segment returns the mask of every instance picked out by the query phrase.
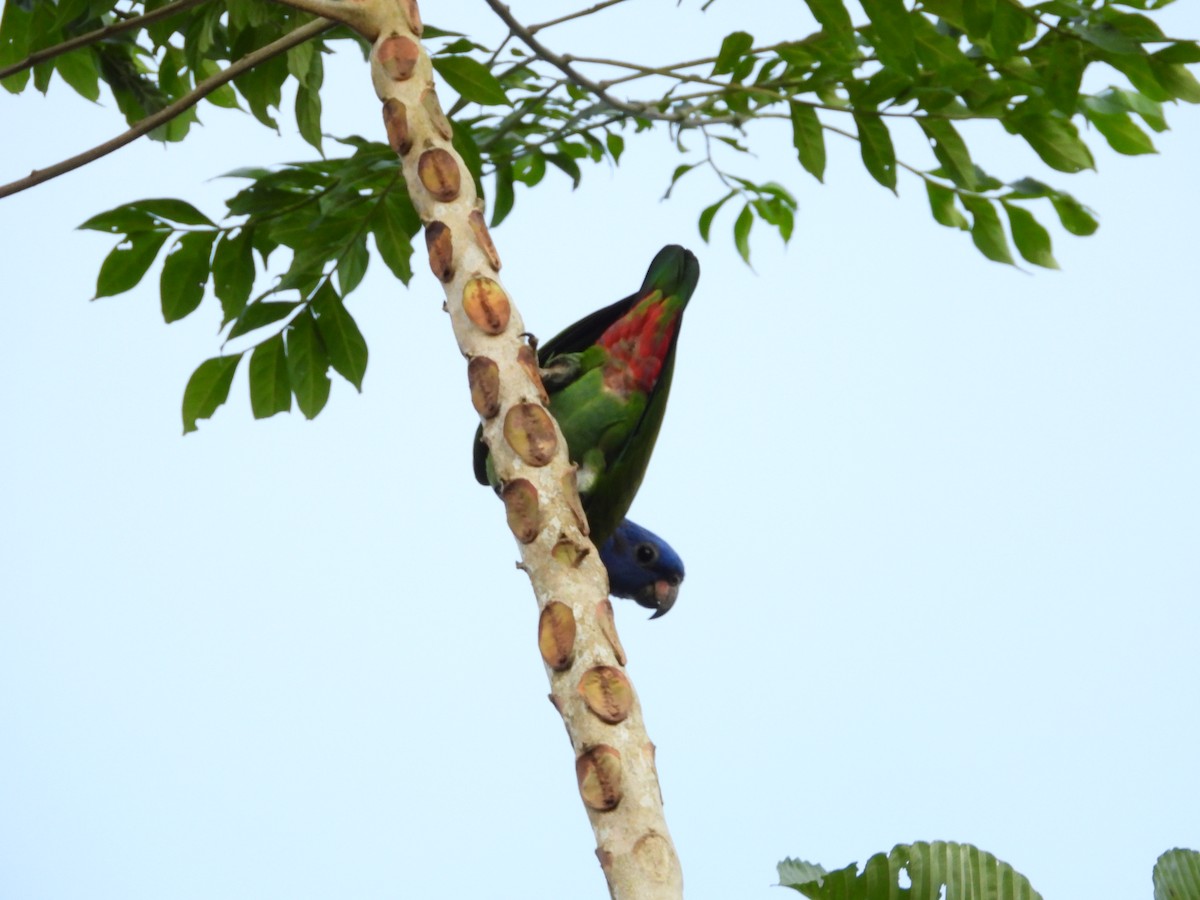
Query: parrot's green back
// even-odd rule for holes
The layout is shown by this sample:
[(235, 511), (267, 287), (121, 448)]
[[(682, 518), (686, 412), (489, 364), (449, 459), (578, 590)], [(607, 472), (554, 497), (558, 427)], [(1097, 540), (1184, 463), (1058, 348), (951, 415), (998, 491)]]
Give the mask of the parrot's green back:
[[(609, 537), (626, 514), (643, 479), (664, 416), (673, 371), (675, 350), (682, 314), (697, 284), (700, 269), (693, 253), (671, 244), (657, 254), (639, 291), (574, 323), (539, 349), (539, 364), (551, 373), (547, 379), (551, 410), (568, 442), (570, 457), (579, 467), (578, 482), (593, 541), (599, 546)], [(487, 448), (476, 436), (475, 475), (482, 484), (493, 482), (487, 462)], [(560, 379), (552, 373), (569, 373)]]

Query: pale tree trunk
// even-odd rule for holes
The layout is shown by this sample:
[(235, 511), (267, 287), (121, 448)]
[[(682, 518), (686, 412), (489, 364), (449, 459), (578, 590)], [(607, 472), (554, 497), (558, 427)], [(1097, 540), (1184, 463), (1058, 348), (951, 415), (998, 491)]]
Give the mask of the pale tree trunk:
[(424, 224), (431, 269), (445, 287), (447, 309), (460, 350), (466, 358), (471, 399), (480, 416), (502, 490), (509, 525), (516, 538), (539, 605), (538, 644), (549, 675), (552, 702), (562, 716), (573, 747), (580, 794), (596, 836), (597, 853), (614, 900), (668, 900), (682, 897), (682, 873), (664, 818), (652, 744), (647, 735), (636, 694), (624, 670), (626, 659), (614, 626), (605, 570), (588, 538), (564, 438), (548, 412), (534, 353), (524, 339), (521, 317), (498, 281), (500, 260), (486, 226), (472, 178), (451, 144), (451, 129), (436, 96), (430, 59), (420, 40), (422, 28), (416, 0), (282, 0), (288, 4), (350, 25), (373, 44), (370, 60), (372, 81), (383, 106), (383, 119), (389, 143), (398, 154), (411, 199)]

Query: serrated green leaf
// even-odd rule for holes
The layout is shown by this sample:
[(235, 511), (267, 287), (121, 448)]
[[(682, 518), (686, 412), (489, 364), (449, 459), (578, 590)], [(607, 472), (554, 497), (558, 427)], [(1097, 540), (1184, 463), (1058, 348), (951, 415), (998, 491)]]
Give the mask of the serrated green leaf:
[(149, 269), (168, 236), (166, 231), (135, 232), (110, 252), (101, 265), (98, 275), (96, 293), (93, 299), (119, 294), (131, 289), (139, 282)]
[(248, 370), (250, 398), (253, 415), (257, 419), (267, 418), (281, 412), (290, 412), (292, 393), (283, 336), (279, 333), (255, 347), (250, 359)]
[(492, 73), (481, 63), (467, 56), (439, 56), (432, 59), (433, 66), (450, 87), (454, 90), (465, 100), (486, 105), (510, 105), (509, 101), (502, 85)]
[(1099, 224), (1092, 211), (1067, 194), (1051, 193), (1050, 198), (1063, 226), (1069, 233), (1079, 236), (1088, 236), (1094, 233), (1098, 228)]
[(317, 416), (326, 403), (330, 392), (329, 361), (327, 352), (310, 311), (306, 309), (292, 321), (286, 331), (286, 351), (290, 383), (300, 409), (307, 419)]
[(987, 898), (997, 900), (1043, 900), (1026, 878), (1006, 863), (971, 845), (946, 842), (918, 842), (895, 846), (888, 854), (878, 853), (868, 858), (860, 873), (857, 863), (832, 871), (796, 860), (787, 860), (779, 865), (780, 885), (799, 891), (813, 900), (870, 900), (874, 898), (909, 897), (913, 900), (935, 900), (939, 897), (958, 898)]
[(885, 66), (891, 67), (912, 77), (916, 76), (917, 70), (912, 19), (902, 0), (859, 0), (872, 23), (870, 35), (879, 57)]
[(235, 322), (228, 335), (229, 340), (236, 338), (284, 318), (293, 312), (300, 304), (295, 301), (264, 301), (260, 300), (246, 306)]
[(318, 292), (313, 301), (312, 308), (316, 315), (316, 324), (330, 361), (334, 369), (351, 383), (360, 393), (368, 361), (368, 350), (366, 342), (357, 325), (345, 307), (342, 300), (327, 283)]
[(793, 138), (793, 144), (797, 151), (799, 160), (802, 166), (819, 181), (823, 183), (823, 175), (826, 163), (826, 152), (822, 127), (816, 110), (811, 106), (796, 102), (790, 102), (789, 107)]
[(972, 239), (976, 246), (987, 258), (997, 262), (1014, 264), (1006, 236), (998, 214), (992, 202), (984, 198), (966, 195), (960, 197), (963, 204), (972, 215), (973, 219), (971, 230)]
[(1176, 848), (1163, 853), (1157, 860), (1153, 870), (1154, 900), (1194, 900), (1200, 896), (1200, 852), (1188, 849)]
[(853, 115), (858, 131), (862, 159), (868, 171), (879, 183), (895, 192), (897, 180), (895, 152), (888, 130), (881, 117), (855, 111)]
[(736, 248), (745, 262), (749, 263), (750, 255), (749, 236), (753, 223), (754, 218), (750, 205), (747, 203), (739, 214), (734, 224), (733, 231)]
[(174, 198), (154, 198), (136, 201), (128, 205), (131, 208), (149, 213), (163, 220), (187, 225), (217, 227), (214, 223), (194, 206), (186, 201)]
[(369, 263), (366, 234), (362, 233), (356, 236), (339, 257), (336, 268), (339, 286), (342, 296), (347, 295), (355, 289), (363, 278)]
[(1094, 167), (1094, 160), (1086, 145), (1079, 137), (1075, 126), (1068, 120), (1050, 115), (1029, 114), (1016, 117), (1011, 124), (1043, 161), (1059, 171), (1073, 173)]
[(726, 36), (723, 40), (712, 71), (714, 76), (733, 72), (735, 65), (753, 48), (753, 36), (743, 31), (736, 31)]
[(302, 138), (319, 152), (323, 154), (321, 124), (321, 100), (319, 92), (301, 85), (297, 90), (294, 107), (298, 128)]
[(212, 269), (214, 292), (221, 304), (223, 312), (222, 324), (230, 322), (242, 312), (253, 288), (255, 269), (253, 257), (252, 231), (242, 227), (232, 239), (227, 231), (217, 245), (213, 256)]
[(243, 354), (239, 353), (234, 355), (212, 358), (200, 364), (190, 378), (185, 388), (182, 406), (183, 434), (197, 430), (197, 420), (211, 418), (217, 408), (226, 402), (231, 383)]
[(932, 214), (935, 220), (941, 225), (968, 231), (969, 224), (966, 218), (957, 207), (955, 201), (956, 196), (955, 191), (927, 180), (925, 184)]
[(85, 47), (58, 57), (55, 64), (59, 74), (67, 84), (83, 97), (94, 102), (100, 98), (99, 73), (95, 55), (91, 48)]
[(917, 120), (930, 142), (936, 158), (940, 162), (948, 177), (958, 186), (968, 190), (976, 190), (976, 178), (975, 167), (965, 143), (949, 120), (922, 117)]
[(160, 279), (161, 306), (164, 319), (168, 324), (186, 317), (200, 305), (209, 276), (213, 243), (217, 235), (217, 231), (198, 231), (183, 234), (169, 252), (165, 260)]
[(1002, 201), (1003, 206), (1007, 214), (1013, 241), (1022, 257), (1028, 262), (1045, 268), (1058, 269), (1058, 265), (1052, 254), (1052, 243), (1049, 233), (1036, 219), (1030, 211), (1018, 205)]

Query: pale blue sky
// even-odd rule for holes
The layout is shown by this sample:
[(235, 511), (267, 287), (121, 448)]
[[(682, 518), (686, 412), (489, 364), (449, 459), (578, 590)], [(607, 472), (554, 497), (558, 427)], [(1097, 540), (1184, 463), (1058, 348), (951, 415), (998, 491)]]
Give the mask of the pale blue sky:
[[(1150, 898), (1153, 859), (1171, 846), (1200, 847), (1197, 688), (1200, 683), (1200, 447), (1196, 221), (1200, 110), (1172, 107), (1158, 157), (1120, 158), (1095, 142), (1099, 174), (1047, 174), (1024, 147), (984, 127), (977, 161), (1003, 179), (1034, 173), (1066, 188), (1101, 213), (1101, 231), (1084, 240), (1053, 231), (1061, 272), (1024, 273), (984, 261), (964, 237), (932, 223), (920, 184), (902, 176), (899, 201), (868, 179), (851, 142), (832, 139), (825, 187), (799, 169), (785, 129), (754, 132), (758, 173), (788, 183), (801, 205), (791, 246), (756, 228), (753, 272), (739, 263), (722, 216), (710, 247), (696, 236), (695, 215), (719, 190), (702, 175), (658, 202), (675, 157), (665, 135), (630, 136), (626, 164), (587, 171), (579, 192), (552, 174), (496, 233), (506, 282), (532, 331), (544, 335), (635, 288), (658, 246), (679, 241), (699, 253), (703, 276), (682, 332), (671, 410), (633, 516), (673, 542), (689, 572), (672, 614), (652, 623), (630, 602), (617, 616), (657, 754), (668, 818), (694, 900), (773, 897), (774, 862), (789, 854), (837, 867), (912, 839), (968, 840), (1014, 864), (1046, 898)], [(169, 328), (158, 313), (157, 270), (137, 292), (88, 304), (110, 237), (72, 229), (90, 215), (134, 198), (182, 195), (215, 217), (233, 183), (210, 178), (238, 166), (309, 157), (286, 113), (282, 140), (242, 116), (203, 109), (204, 127), (180, 147), (144, 143), (0, 204), (6, 366), (0, 513), (0, 897), (4, 900), (246, 900), (489, 896), (599, 900), (607, 895), (535, 643), (536, 609), (497, 501), (469, 473), (474, 416), (437, 283), (422, 264), (406, 291), (376, 261), (350, 304), (371, 346), (363, 395), (339, 380), (321, 417), (252, 421), (242, 371), (228, 407), (183, 439), (178, 406), (187, 375), (218, 348), (216, 304)], [(715, 4), (706, 15), (655, 0), (632, 32), (618, 15), (546, 36), (561, 51), (698, 56), (739, 24), (762, 38), (810, 30), (800, 6)], [(4, 180), (79, 151), (118, 131), (115, 110), (81, 102), (56, 82), (49, 98), (0, 96)], [(325, 131), (383, 137), (378, 108), (360, 56), (330, 60)], [(496, 31), (478, 3), (424, 12), (442, 26)], [(1168, 34), (1200, 36), (1200, 10), (1182, 2), (1161, 14)], [(926, 164), (914, 127), (896, 133), (903, 156)], [(516, 3), (515, 13), (534, 22), (553, 4)]]

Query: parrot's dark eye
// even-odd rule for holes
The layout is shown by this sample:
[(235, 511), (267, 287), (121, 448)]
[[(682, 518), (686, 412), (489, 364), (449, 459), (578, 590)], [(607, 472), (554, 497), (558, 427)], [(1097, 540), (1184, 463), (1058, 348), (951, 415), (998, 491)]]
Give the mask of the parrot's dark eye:
[(635, 554), (638, 563), (642, 565), (650, 565), (657, 561), (658, 555), (658, 551), (652, 544), (646, 543), (641, 543), (636, 547)]

